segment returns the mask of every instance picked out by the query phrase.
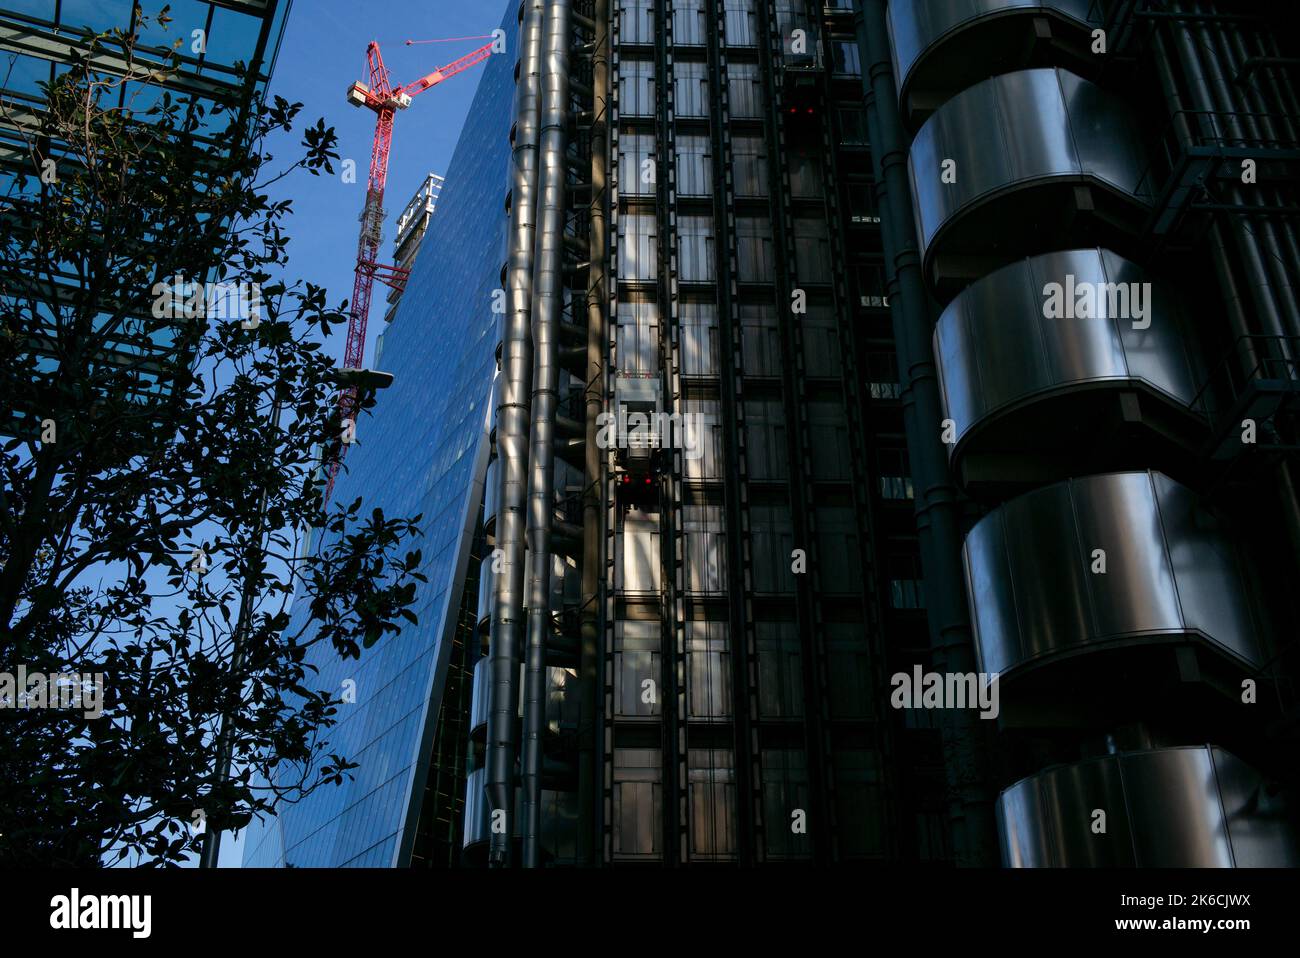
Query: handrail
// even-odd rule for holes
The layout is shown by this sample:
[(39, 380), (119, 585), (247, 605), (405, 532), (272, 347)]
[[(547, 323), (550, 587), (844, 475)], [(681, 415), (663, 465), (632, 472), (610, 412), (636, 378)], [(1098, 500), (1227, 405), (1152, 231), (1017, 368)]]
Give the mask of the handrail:
[[(1300, 388), (1300, 359), (1292, 358), (1300, 355), (1300, 337), (1271, 335), (1246, 334), (1238, 337), (1209, 375), (1192, 401), (1193, 409), (1201, 404), (1206, 395), (1221, 379), (1226, 386), (1230, 406), (1239, 400), (1247, 383), (1267, 379), (1292, 381)], [(1207, 406), (1201, 406), (1209, 417), (1213, 415)], [(1253, 365), (1249, 365), (1251, 356), (1255, 357)]]

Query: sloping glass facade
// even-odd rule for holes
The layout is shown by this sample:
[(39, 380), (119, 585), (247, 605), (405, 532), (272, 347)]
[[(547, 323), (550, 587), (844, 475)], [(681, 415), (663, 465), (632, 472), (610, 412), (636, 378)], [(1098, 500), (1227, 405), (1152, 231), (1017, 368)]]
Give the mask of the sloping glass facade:
[[(508, 49), (487, 61), (431, 223), (392, 325), (386, 332), (382, 367), (396, 378), (371, 415), (358, 423), (358, 439), (335, 486), (334, 500), (345, 503), (362, 494), (367, 512), (377, 506), (390, 516), (422, 515), (422, 573), (427, 576), (414, 609), (420, 622), (362, 652), (360, 660), (340, 660), (332, 648), (316, 648), (317, 686), (341, 694), (348, 680), (355, 682), (356, 702), (340, 706), (340, 721), (328, 734), (328, 750), (360, 764), (350, 782), (321, 788), (300, 803), (285, 807), (277, 819), (250, 829), (244, 855), (245, 866), (403, 866), (408, 861), (470, 548), (481, 499), (499, 317), (492, 309), (505, 255), (506, 221), (502, 203), (510, 159), (509, 130), (514, 87), (516, 17), (513, 3), (503, 23)], [(306, 609), (298, 608), (291, 630), (300, 628)], [(416, 150), (419, 143), (403, 143), (398, 131), (399, 148)]]

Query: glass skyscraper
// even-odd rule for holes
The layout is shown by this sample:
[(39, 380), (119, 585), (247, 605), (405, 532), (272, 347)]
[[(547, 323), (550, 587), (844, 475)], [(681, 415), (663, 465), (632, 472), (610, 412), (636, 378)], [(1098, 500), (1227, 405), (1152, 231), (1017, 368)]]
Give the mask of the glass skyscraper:
[(499, 315), (493, 312), (507, 233), (500, 202), (508, 171), (516, 19), (512, 14), (504, 21), (508, 50), (485, 63), (472, 106), (400, 305), (385, 333), (382, 368), (395, 376), (378, 410), (358, 423), (358, 441), (336, 483), (333, 499), (343, 503), (363, 494), (367, 507), (379, 507), (391, 516), (423, 515), (422, 534), (411, 546), (423, 550), (421, 572), (429, 578), (414, 609), (420, 622), (362, 652), (361, 660), (340, 661), (332, 650), (320, 650), (318, 684), (341, 695), (346, 681), (355, 682), (356, 703), (340, 706), (340, 722), (328, 735), (332, 749), (359, 763), (353, 782), (322, 788), (299, 804), (285, 807), (276, 820), (250, 831), (244, 859), (247, 865), (342, 866), (388, 866), (409, 861), (453, 642), (454, 627), (482, 497)]

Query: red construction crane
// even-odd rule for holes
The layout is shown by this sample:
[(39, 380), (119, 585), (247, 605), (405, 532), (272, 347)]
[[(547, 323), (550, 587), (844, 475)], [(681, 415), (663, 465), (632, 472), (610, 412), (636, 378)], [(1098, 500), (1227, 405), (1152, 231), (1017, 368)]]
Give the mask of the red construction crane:
[[(409, 273), (408, 269), (378, 262), (384, 217), (383, 201), (395, 113), (409, 106), (414, 96), (488, 59), (493, 50), (495, 40), (405, 86), (393, 87), (377, 41), (370, 42), (366, 50), (370, 84), (355, 81), (347, 91), (348, 102), (355, 106), (368, 108), (377, 114), (366, 197), (362, 213), (353, 292), (343, 368), (349, 370), (360, 369), (364, 356), (366, 329), (375, 278), (400, 291), (404, 289)], [(324, 502), (329, 502), (337, 473), (348, 446), (341, 439), (334, 444), (336, 455), (326, 455), (328, 477)], [(355, 421), (357, 388), (349, 385), (341, 391), (339, 404), (340, 422)]]

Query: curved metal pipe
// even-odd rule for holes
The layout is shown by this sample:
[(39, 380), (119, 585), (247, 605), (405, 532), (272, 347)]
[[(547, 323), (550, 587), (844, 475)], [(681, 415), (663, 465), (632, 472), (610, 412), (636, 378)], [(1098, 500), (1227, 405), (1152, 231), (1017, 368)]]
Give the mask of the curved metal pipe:
[(514, 819), (514, 790), (518, 701), (518, 671), (523, 621), (524, 529), (530, 399), (533, 357), (531, 319), (537, 166), (539, 70), (543, 0), (523, 0), (519, 36), (520, 56), (516, 90), (509, 261), (507, 272), (507, 312), (504, 319), (500, 398), (496, 413), (500, 487), (496, 534), (501, 566), (495, 582), (490, 655), (491, 688), (487, 735), (487, 795), (492, 820), (489, 861), (494, 868), (510, 864)]
[(550, 594), (556, 429), (559, 400), (559, 344), (564, 280), (566, 156), (569, 96), (568, 56), (571, 27), (570, 0), (551, 0), (546, 7), (543, 31), (542, 119), (539, 146), (538, 225), (535, 240), (532, 329), (534, 356), (528, 499), (528, 619), (523, 727), (522, 780), (523, 865), (530, 868), (539, 865), (540, 818), (546, 695), (546, 645), (552, 628)]

